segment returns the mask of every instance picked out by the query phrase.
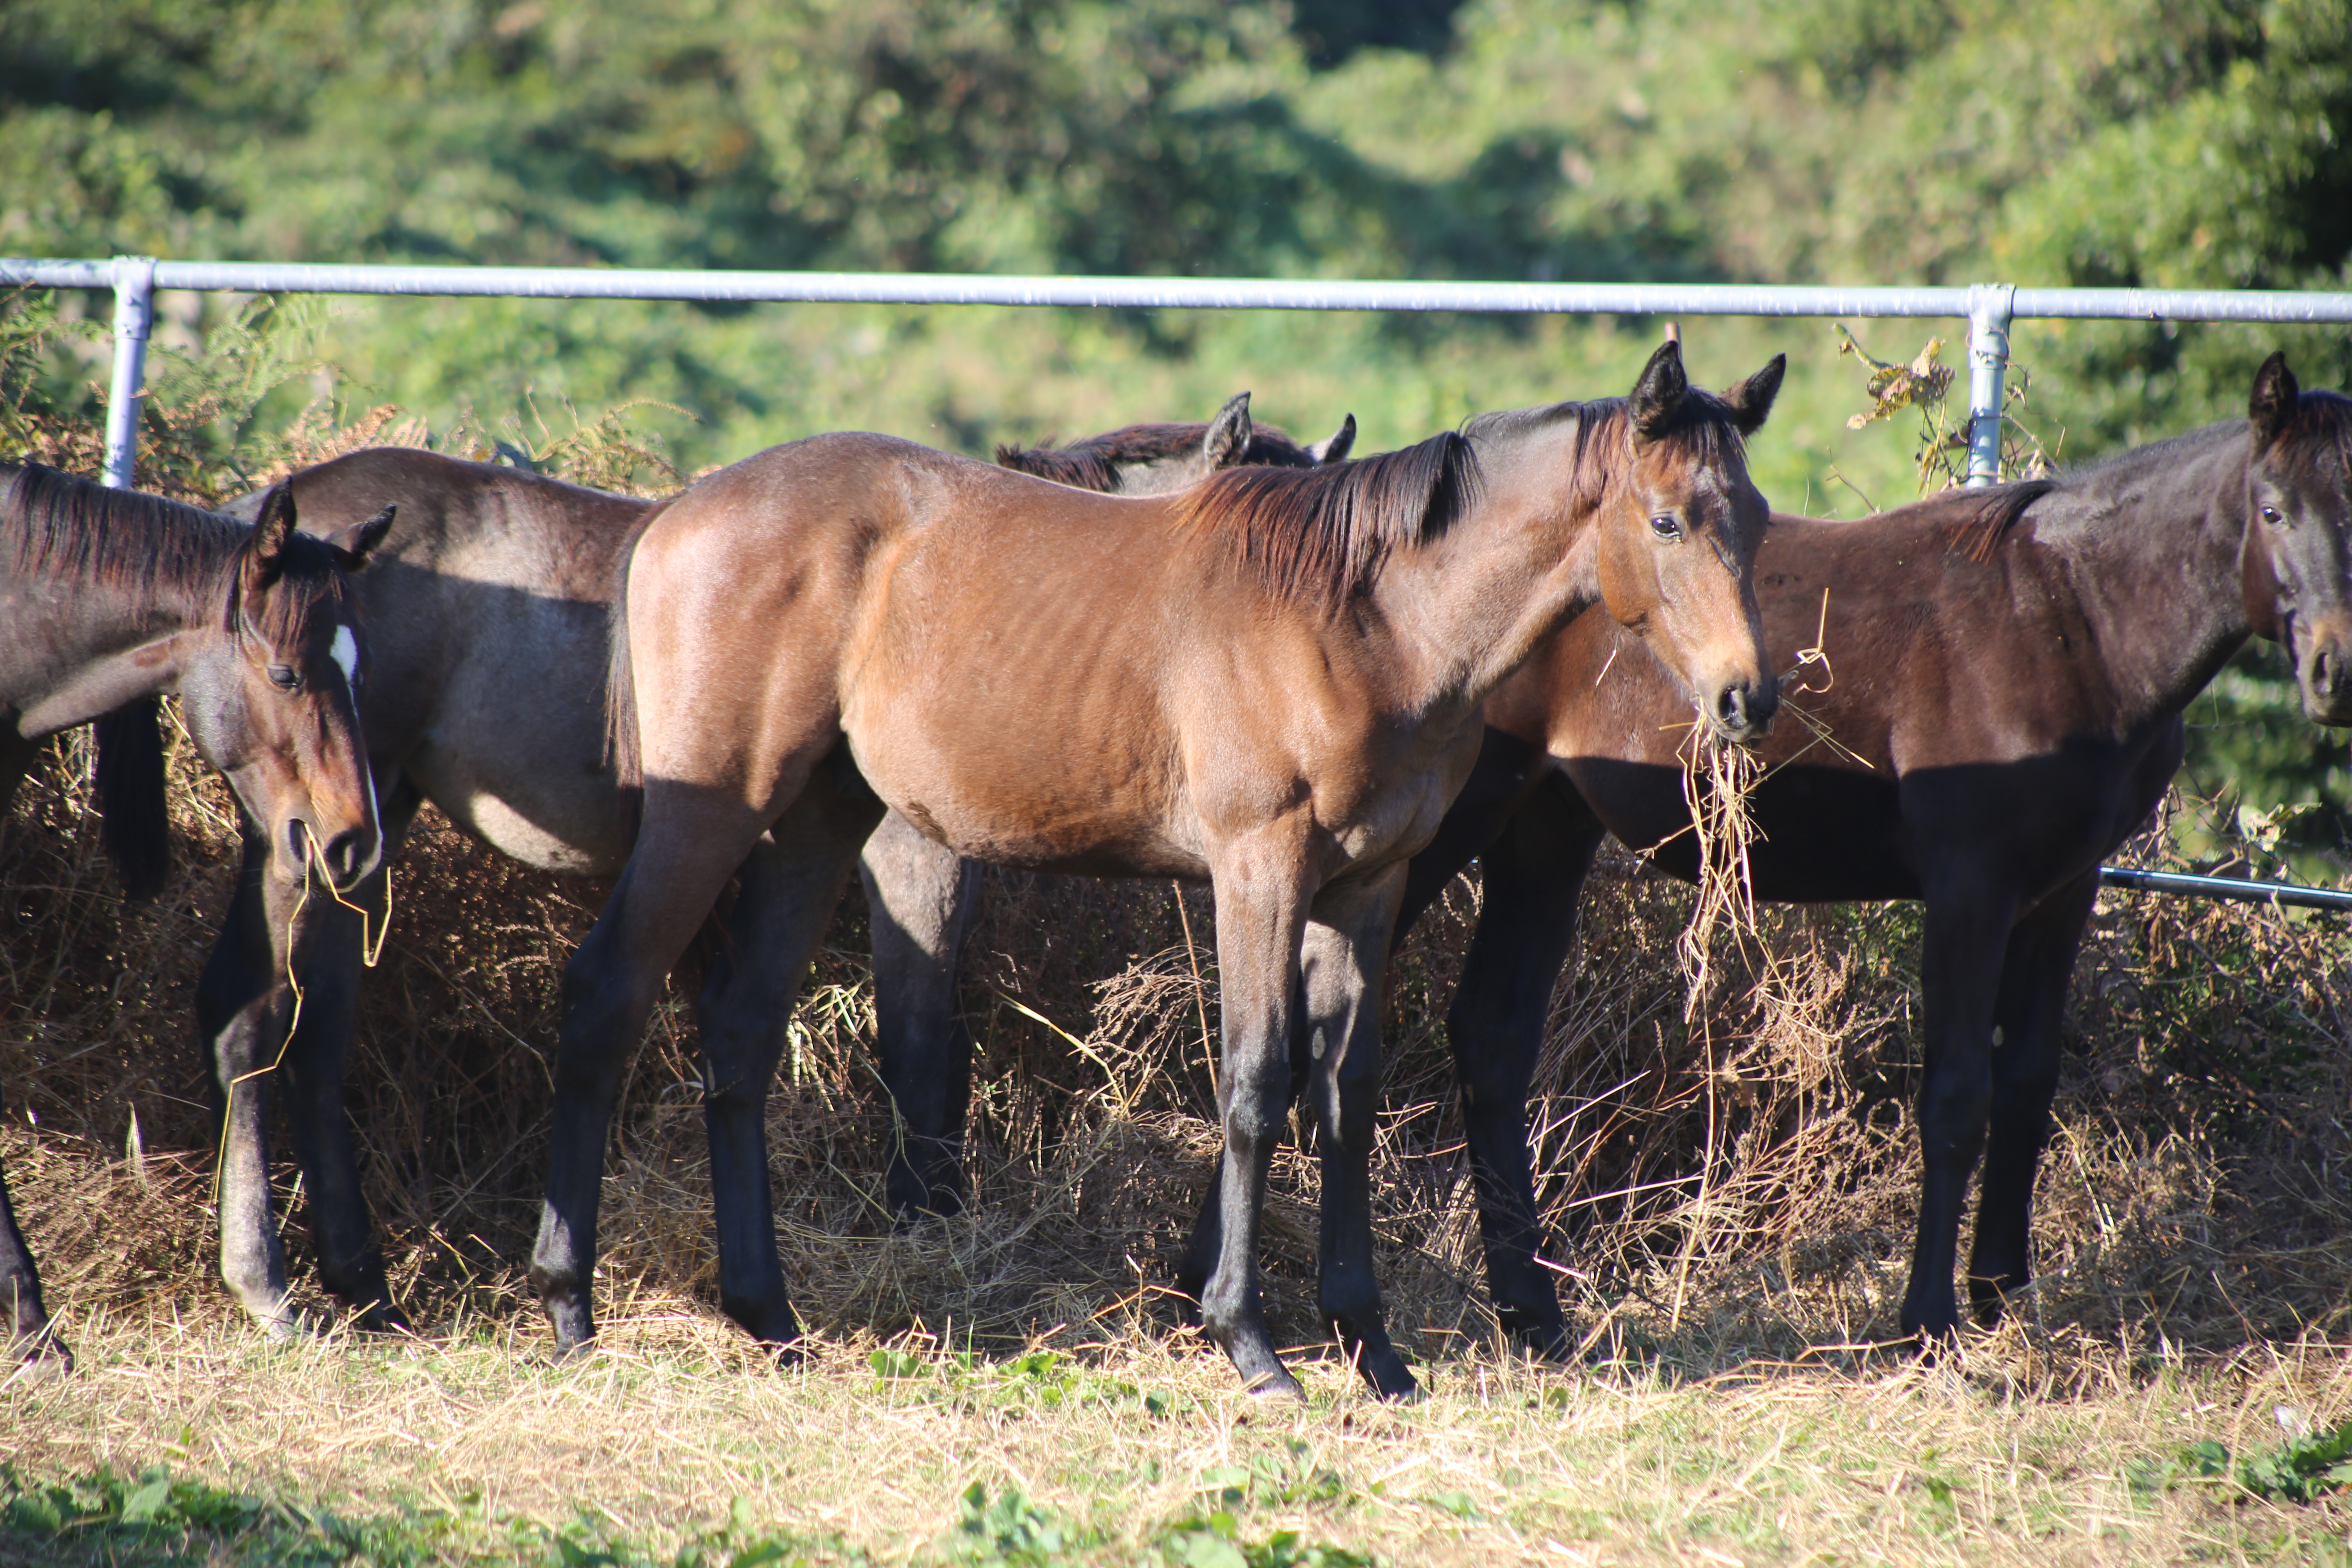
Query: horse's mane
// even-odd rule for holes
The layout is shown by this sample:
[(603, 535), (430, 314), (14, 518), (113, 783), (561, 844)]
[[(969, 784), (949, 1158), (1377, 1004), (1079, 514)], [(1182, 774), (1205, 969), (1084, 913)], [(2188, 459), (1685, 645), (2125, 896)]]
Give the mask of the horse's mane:
[[(1576, 429), (1570, 479), (1571, 501), (1580, 508), (1596, 507), (1606, 499), (1610, 486), (1624, 473), (1629, 433), (1628, 398), (1614, 397), (1586, 401), (1572, 401), (1476, 415), (1465, 423), (1463, 432), (1476, 442), (1497, 443), (1573, 421)], [(1721, 467), (1745, 463), (1745, 446), (1732, 405), (1717, 395), (1694, 386), (1686, 390), (1672, 420), (1657, 437), (1687, 446), (1701, 465)]]
[[(2183, 449), (2244, 436), (2246, 421), (2231, 419), (2102, 457), (2047, 478), (1969, 490), (1950, 491), (1916, 505), (1948, 507), (1956, 514), (1947, 525), (1951, 548), (1975, 563), (1990, 561), (2000, 542), (2036, 500), (2055, 491), (2079, 491), (2112, 475), (2130, 473), (2149, 460), (2170, 458)], [(2330, 390), (2305, 390), (2273, 447), (2294, 463), (2310, 464), (2332, 448), (2345, 475), (2352, 475), (2352, 399)]]
[(1973, 489), (1951, 491), (1921, 504), (1939, 504), (1955, 514), (1944, 522), (1948, 549), (1979, 564), (1990, 561), (2000, 541), (2035, 500), (2064, 487), (2059, 479), (2043, 478)]
[(1398, 451), (1303, 469), (1271, 467), (1231, 468), (1204, 480), (1180, 500), (1177, 529), (1221, 542), (1234, 562), (1252, 567), (1278, 596), (1333, 609), (1369, 584), (1391, 547), (1421, 543), (1444, 532), (1476, 499), (1480, 473), (1470, 440), (1459, 432), (1447, 432)]
[[(998, 446), (994, 458), (999, 466), (1073, 487), (1106, 492), (1112, 489), (1121, 464), (1161, 461), (1200, 452), (1211, 426), (1204, 423), (1138, 424), (1094, 436), (1064, 447), (1048, 442), (1027, 449)], [(1315, 467), (1315, 456), (1277, 426), (1254, 423), (1252, 440), (1238, 462), (1246, 465), (1300, 468)]]
[(159, 594), (205, 587), (239, 548), (251, 531), (209, 510), (136, 491), (113, 489), (29, 461), (19, 468), (0, 499), (0, 529), (13, 570), (23, 574), (58, 574), (98, 586), (121, 589), (150, 604)]
[[(229, 589), (230, 578), (256, 536), (252, 527), (212, 510), (133, 490), (116, 489), (27, 461), (0, 494), (0, 529), (13, 570), (23, 574), (68, 574), (84, 584), (123, 592), (141, 614), (157, 607), (166, 597), (219, 601), (226, 629), (234, 632), (248, 605)], [(294, 531), (278, 561), (279, 577), (309, 583), (340, 605), (349, 594), (328, 543)], [(313, 606), (314, 595), (270, 594), (252, 628), (271, 642), (291, 638)]]
[(2288, 452), (2306, 464), (2315, 459), (2318, 451), (2333, 445), (2343, 476), (2352, 479), (2352, 398), (2329, 389), (2303, 390), (2292, 415), (2273, 449)]

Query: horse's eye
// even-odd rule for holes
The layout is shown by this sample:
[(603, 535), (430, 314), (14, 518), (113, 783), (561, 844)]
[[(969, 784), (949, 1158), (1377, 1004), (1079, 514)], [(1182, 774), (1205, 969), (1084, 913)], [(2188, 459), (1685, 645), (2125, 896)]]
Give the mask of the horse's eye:
[(267, 673), (272, 683), (280, 689), (290, 692), (299, 689), (301, 684), (300, 672), (292, 666), (278, 664), (268, 667)]
[(2261, 517), (2265, 523), (2274, 525), (2282, 524), (2283, 520), (2282, 515), (2277, 509), (2266, 505), (2261, 508)]
[(1656, 536), (1664, 540), (1679, 540), (1683, 535), (1683, 529), (1680, 521), (1672, 515), (1658, 515), (1650, 519), (1650, 525)]

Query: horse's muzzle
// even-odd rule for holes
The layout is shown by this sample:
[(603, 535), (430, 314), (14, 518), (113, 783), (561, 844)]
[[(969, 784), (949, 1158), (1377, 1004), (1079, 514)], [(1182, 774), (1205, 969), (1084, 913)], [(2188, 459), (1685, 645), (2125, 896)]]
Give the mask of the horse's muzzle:
[(1769, 676), (1759, 685), (1742, 677), (1718, 687), (1706, 710), (1709, 725), (1722, 740), (1740, 744), (1754, 744), (1768, 737), (1780, 703), (1779, 682)]
[(2306, 717), (2316, 722), (2340, 726), (2352, 725), (2352, 647), (2346, 637), (2326, 631), (2315, 631), (2304, 651), (2297, 680)]
[(289, 816), (285, 825), (287, 860), (299, 877), (303, 868), (314, 868), (323, 874), (331, 888), (346, 893), (377, 868), (381, 859), (381, 836), (370, 826), (354, 826), (337, 833), (321, 844), (310, 825), (301, 816)]

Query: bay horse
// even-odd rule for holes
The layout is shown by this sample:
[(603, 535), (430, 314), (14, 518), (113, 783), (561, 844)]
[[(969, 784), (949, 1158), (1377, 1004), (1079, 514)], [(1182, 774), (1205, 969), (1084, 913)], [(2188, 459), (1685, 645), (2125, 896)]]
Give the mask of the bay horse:
[[(1041, 869), (1211, 879), (1219, 907), (1224, 1154), (1218, 1258), (1202, 1296), (1203, 1325), (1252, 1389), (1298, 1393), (1266, 1332), (1256, 1295), (1255, 1243), (1268, 1161), (1284, 1110), (1293, 1012), (1316, 1020), (1316, 1104), (1326, 1155), (1321, 1307), (1365, 1378), (1384, 1396), (1415, 1386), (1382, 1326), (1362, 1177), (1370, 1145), (1379, 979), (1409, 857), (1426, 842), (1477, 756), (1484, 699), (1568, 616), (1595, 602), (1646, 633), (1727, 740), (1761, 734), (1777, 703), (1748, 574), (1767, 510), (1746, 471), (1743, 440), (1769, 412), (1781, 359), (1720, 397), (1687, 388), (1676, 342), (1652, 355), (1629, 398), (1494, 414), (1399, 452), (1309, 469), (1236, 468), (1168, 498), (1102, 497), (873, 435), (822, 436), (774, 448), (703, 479), (648, 521), (626, 567), (612, 680), (614, 757), (642, 795), (636, 846), (602, 915), (565, 970), (551, 1170), (530, 1275), (564, 1353), (593, 1338), (591, 1289), (603, 1153), (622, 1068), (665, 977), (734, 875), (759, 895), (753, 918), (736, 909), (729, 936), (767, 962), (735, 984), (768, 989), (779, 1020), (858, 851), (887, 807), (961, 855)], [(759, 1339), (787, 1344), (800, 1331), (777, 1263), (761, 1109), (783, 1036), (774, 1025), (702, 1031), (714, 1188), (741, 1206), (719, 1217), (722, 1305)]]
[[(283, 485), (268, 492), (251, 526), (158, 498), (104, 487), (34, 463), (0, 463), (0, 813), (5, 813), (44, 740), (150, 694), (178, 693), (187, 732), (205, 762), (228, 780), (258, 845), (257, 867), (273, 885), (299, 891), (317, 875), (339, 891), (352, 889), (375, 871), (383, 845), (356, 714), (367, 674), (368, 643), (346, 575), (359, 570), (393, 520), (378, 510), (321, 540), (297, 532), (294, 497)], [(9, 1352), (21, 1375), (69, 1370), (71, 1359), (45, 1310), (36, 1268), (0, 1176), (0, 1303), (8, 1312)], [(137, 858), (117, 823), (112, 847)]]
[[(1955, 1273), (1964, 1188), (1981, 1151), (1986, 1161), (1967, 1284), (1975, 1314), (1988, 1324), (2032, 1278), (2031, 1201), (2059, 1069), (2062, 1011), (2102, 861), (2148, 818), (2181, 761), (2184, 708), (2250, 636), (2276, 639), (2292, 653), (2306, 716), (2330, 725), (2352, 721), (2352, 398), (2300, 389), (2280, 353), (2253, 380), (2249, 416), (2124, 453), (2058, 479), (1948, 493), (1855, 521), (1774, 516), (1754, 569), (1772, 668), (1791, 669), (1798, 647), (1824, 647), (1834, 679), (1801, 700), (1835, 736), (1832, 746), (1789, 724), (1761, 749), (1769, 773), (1750, 795), (1752, 891), (1773, 901), (1923, 900), (1924, 1068), (1916, 1105), (1926, 1170), (1901, 1332), (1932, 1345), (1957, 1331)], [(1557, 976), (1573, 943), (1580, 887), (1604, 832), (1688, 880), (1698, 868), (1675, 744), (1686, 706), (1671, 674), (1603, 616), (1579, 617), (1492, 697), (1479, 765), (1436, 838), (1412, 865), (1400, 931), (1475, 855), (1484, 869), (1481, 910), (1448, 1019), (1494, 1303), (1513, 1336), (1554, 1352), (1567, 1348), (1532, 1184), (1525, 1110)]]
[[(604, 709), (612, 594), (627, 545), (660, 504), (415, 448), (373, 448), (346, 455), (293, 474), (281, 492), (299, 500), (303, 527), (334, 536), (393, 502), (400, 520), (355, 584), (369, 630), (372, 664), (365, 741), (389, 855), (427, 800), (467, 834), (527, 866), (608, 879), (625, 865), (635, 836), (634, 804), (605, 764)], [(277, 1061), (322, 1283), (367, 1329), (402, 1325), (363, 1195), (342, 1084), (362, 970), (363, 917), (331, 900), (299, 900), (265, 871), (275, 838), (247, 828), (242, 872), (198, 986), (196, 1029), (220, 1103), (261, 1064)], [(1305, 445), (1253, 417), (1244, 392), (1208, 422), (1134, 426), (1066, 446), (998, 451), (1004, 466), (1130, 493), (1163, 493), (1235, 463), (1304, 468), (1344, 457), (1355, 433), (1352, 416), (1326, 440)], [(281, 1328), (294, 1323), (283, 1249), (270, 1208), (265, 1121), (241, 1110), (225, 1131), (221, 1210), (223, 1280), (257, 1321)], [(152, 704), (133, 704), (100, 721), (98, 777), (109, 825), (142, 824), (127, 850), (147, 869), (133, 879), (160, 882), (165, 845), (160, 737)], [(768, 1027), (766, 991), (730, 992), (717, 973), (698, 998), (705, 1026)], [(361, 910), (385, 908), (387, 888), (373, 878), (350, 900)], [(232, 513), (255, 513), (276, 490), (233, 504)]]

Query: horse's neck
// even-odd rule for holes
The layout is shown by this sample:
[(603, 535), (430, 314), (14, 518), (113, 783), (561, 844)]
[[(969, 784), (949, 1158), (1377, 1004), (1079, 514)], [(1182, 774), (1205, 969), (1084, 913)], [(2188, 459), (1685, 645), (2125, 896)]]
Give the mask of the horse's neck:
[(2239, 554), (2247, 522), (2244, 508), (2247, 443), (2242, 434), (2218, 427), (2126, 455), (2044, 499), (2030, 511), (2036, 542), (2062, 561), (2105, 667), (2123, 722), (2140, 725), (2179, 711), (2204, 687), (2251, 634), (2242, 594)]
[(223, 606), (188, 590), (165, 586), (148, 592), (91, 582), (79, 573), (17, 571), (11, 562), (14, 541), (0, 542), (0, 619), (5, 619), (7, 646), (0, 654), (0, 705), (18, 715), (20, 731), (28, 735), (46, 734), (91, 720), (136, 699), (175, 689), (186, 662), (185, 638), (211, 634), (219, 625)]
[(1398, 628), (1410, 654), (1416, 707), (1425, 712), (1472, 711), (1576, 611), (1600, 599), (1594, 518), (1573, 512), (1565, 479), (1576, 441), (1574, 423), (1565, 421), (1541, 437), (1480, 445), (1480, 498), (1440, 537), (1392, 557), (1381, 574), (1378, 593), (1391, 624)]

